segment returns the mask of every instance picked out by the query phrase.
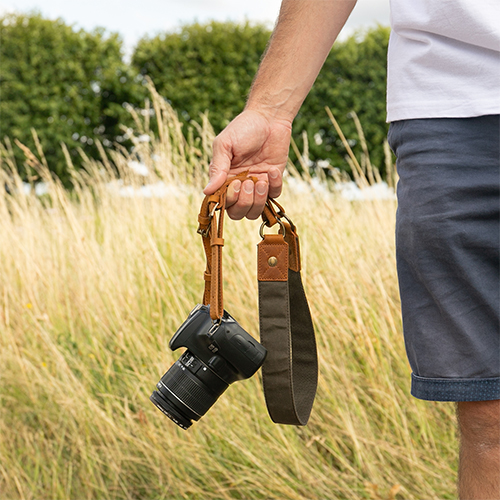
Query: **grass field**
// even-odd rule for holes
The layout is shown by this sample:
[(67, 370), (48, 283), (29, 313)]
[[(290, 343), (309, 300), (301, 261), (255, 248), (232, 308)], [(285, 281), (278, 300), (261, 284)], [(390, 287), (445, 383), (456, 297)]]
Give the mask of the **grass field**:
[[(108, 152), (101, 163), (88, 161), (88, 174), (74, 177), (79, 187), (70, 194), (47, 175), (41, 150), (28, 154), (28, 160), (49, 185), (49, 196), (23, 195), (6, 146), (3, 150), (3, 174), (13, 194), (0, 190), (0, 494), (1, 500), (110, 499), (311, 499), (454, 499), (457, 454), (453, 405), (415, 401), (409, 394), (409, 369), (403, 345), (394, 257), (394, 221), (396, 205), (394, 200), (350, 202), (332, 192), (315, 190), (307, 180), (286, 189), (280, 200), (297, 225), (301, 239), (304, 280), (313, 315), (319, 347), (320, 377), (317, 399), (307, 427), (278, 426), (267, 417), (259, 375), (231, 386), (204, 418), (187, 431), (180, 430), (148, 401), (156, 382), (177, 356), (168, 349), (169, 338), (202, 296), (204, 259), (200, 237), (196, 233), (200, 194), (209, 155), (210, 128), (205, 122), (194, 137), (184, 138), (174, 113), (157, 99), (152, 100), (161, 119), (157, 139), (136, 143), (140, 159), (151, 168), (150, 181), (163, 181), (168, 197), (118, 196), (115, 188), (141, 189), (142, 180), (125, 167), (132, 157), (123, 151)], [(256, 267), (257, 221), (228, 222), (224, 235), (225, 307), (253, 336), (258, 334)], [(152, 134), (143, 118), (138, 115), (137, 134)]]

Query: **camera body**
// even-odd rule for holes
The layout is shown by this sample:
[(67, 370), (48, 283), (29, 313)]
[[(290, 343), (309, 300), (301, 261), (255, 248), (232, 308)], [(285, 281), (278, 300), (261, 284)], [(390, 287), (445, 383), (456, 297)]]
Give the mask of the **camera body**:
[(170, 340), (169, 347), (174, 351), (184, 346), (186, 350), (157, 383), (157, 390), (152, 393), (150, 399), (158, 408), (179, 426), (186, 429), (202, 417), (231, 383), (251, 377), (262, 366), (267, 353), (266, 349), (250, 335), (225, 310), (220, 321), (215, 323), (211, 320), (209, 305), (197, 305)]

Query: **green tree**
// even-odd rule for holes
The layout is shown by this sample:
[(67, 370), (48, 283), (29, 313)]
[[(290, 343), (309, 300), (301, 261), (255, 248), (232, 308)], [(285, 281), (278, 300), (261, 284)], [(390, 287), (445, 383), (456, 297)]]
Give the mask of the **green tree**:
[(192, 119), (199, 120), (199, 114), (209, 110), (209, 118), (216, 131), (220, 131), (233, 118), (242, 110), (254, 75), (266, 46), (270, 33), (265, 26), (259, 25), (212, 22), (208, 24), (194, 24), (185, 26), (177, 33), (161, 34), (153, 38), (144, 38), (139, 41), (132, 58), (132, 64), (136, 70), (152, 79), (161, 95), (165, 96), (186, 122)]
[[(208, 110), (211, 122), (217, 133), (242, 110), (253, 78), (270, 35), (269, 29), (262, 25), (211, 22), (185, 26), (178, 32), (143, 38), (136, 47), (130, 66), (123, 61), (121, 40), (117, 34), (107, 34), (101, 28), (89, 33), (82, 30), (77, 31), (60, 20), (47, 20), (37, 14), (0, 16), (0, 137), (17, 138), (33, 150), (32, 127), (38, 131), (50, 168), (65, 182), (70, 181), (60, 143), (67, 143), (75, 166), (79, 165), (79, 146), (91, 157), (99, 156), (94, 142), (96, 138), (108, 145), (115, 141), (127, 144), (127, 134), (121, 130), (120, 125), (133, 125), (130, 116), (123, 106), (127, 102), (135, 106), (140, 105), (145, 97), (143, 77), (148, 75), (186, 123)], [(334, 167), (346, 169), (345, 151), (324, 110), (328, 105), (339, 121), (355, 152), (360, 153), (359, 137), (349, 113), (354, 110), (361, 120), (373, 164), (383, 165), (383, 139), (386, 134), (385, 111), (386, 56), (389, 33), (387, 28), (379, 27), (335, 45), (294, 123), (293, 137), (301, 150), (303, 146), (302, 133), (307, 132), (311, 165), (327, 160)], [(18, 164), (22, 169), (22, 153), (17, 149)]]
[[(69, 182), (65, 159), (60, 146), (61, 141), (67, 144), (75, 166), (79, 166), (80, 160), (77, 148), (81, 147), (89, 156), (97, 156), (95, 142), (96, 138), (107, 144), (117, 140), (122, 142), (126, 140), (118, 124), (128, 124), (129, 115), (123, 107), (123, 102), (138, 101), (143, 87), (136, 82), (130, 68), (122, 61), (122, 42), (117, 34), (106, 35), (103, 29), (97, 29), (91, 33), (81, 30), (77, 31), (60, 20), (48, 20), (37, 14), (10, 14), (0, 18), (0, 138), (7, 136), (34, 148), (31, 127), (37, 130), (50, 168), (65, 182)], [(22, 166), (22, 154), (17, 150), (18, 166)]]

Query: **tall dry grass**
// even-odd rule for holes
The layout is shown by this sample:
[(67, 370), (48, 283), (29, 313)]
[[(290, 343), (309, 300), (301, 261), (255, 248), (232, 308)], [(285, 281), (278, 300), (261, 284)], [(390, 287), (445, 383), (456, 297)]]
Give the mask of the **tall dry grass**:
[[(304, 279), (319, 343), (320, 379), (316, 402), (308, 427), (275, 426), (267, 416), (259, 376), (231, 386), (205, 417), (188, 431), (181, 431), (147, 400), (156, 382), (177, 356), (167, 349), (170, 337), (202, 295), (204, 259), (196, 220), (210, 150), (211, 130), (207, 122), (185, 138), (175, 114), (157, 95), (152, 96), (157, 115), (162, 117), (155, 137), (148, 124), (149, 113), (137, 114), (137, 133), (151, 136), (151, 142), (138, 142), (134, 155), (120, 149), (102, 151), (102, 162), (88, 161), (86, 174), (74, 173), (76, 188), (71, 194), (48, 174), (41, 149), (34, 153), (26, 151), (28, 162), (49, 185), (49, 196), (24, 195), (7, 146), (2, 147), (2, 183), (9, 183), (11, 194), (0, 191), (0, 491), (1, 499), (247, 499), (453, 499), (456, 463), (455, 422), (451, 404), (418, 402), (409, 396), (409, 368), (404, 354), (394, 259), (394, 201), (348, 202), (332, 192), (319, 192), (307, 181), (286, 189), (281, 199), (301, 235)], [(257, 335), (256, 248), (259, 223), (249, 221), (227, 223), (224, 254), (226, 307), (250, 333)], [(138, 157), (151, 167), (148, 182), (164, 181), (171, 194), (165, 197), (117, 196), (117, 188), (140, 189), (144, 181), (127, 167), (128, 161)]]

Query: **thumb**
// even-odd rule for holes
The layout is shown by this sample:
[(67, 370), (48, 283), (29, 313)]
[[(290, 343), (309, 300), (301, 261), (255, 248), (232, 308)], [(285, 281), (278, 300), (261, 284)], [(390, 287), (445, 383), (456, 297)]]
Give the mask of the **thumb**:
[(231, 159), (227, 151), (220, 144), (216, 137), (213, 144), (213, 156), (209, 168), (209, 182), (203, 191), (204, 195), (208, 195), (212, 194), (223, 185), (227, 178), (231, 164)]

